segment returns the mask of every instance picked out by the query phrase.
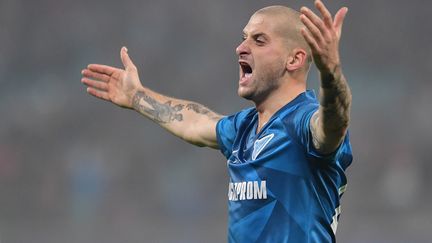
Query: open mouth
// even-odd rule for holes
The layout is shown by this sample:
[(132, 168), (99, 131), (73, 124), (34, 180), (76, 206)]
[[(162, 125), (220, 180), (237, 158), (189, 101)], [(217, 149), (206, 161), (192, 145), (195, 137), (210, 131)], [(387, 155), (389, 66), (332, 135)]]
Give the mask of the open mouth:
[(253, 72), (252, 68), (248, 63), (240, 61), (239, 64), (240, 64), (241, 72), (241, 78), (245, 77), (248, 78), (252, 76), (252, 72)]

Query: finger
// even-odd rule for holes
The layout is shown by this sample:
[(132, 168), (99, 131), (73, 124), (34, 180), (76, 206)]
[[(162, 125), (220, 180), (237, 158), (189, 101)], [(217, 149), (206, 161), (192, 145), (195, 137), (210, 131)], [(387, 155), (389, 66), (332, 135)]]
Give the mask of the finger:
[(93, 72), (88, 69), (85, 69), (81, 72), (84, 77), (93, 79), (105, 82), (108, 82), (110, 78), (110, 76), (101, 73)]
[(312, 51), (312, 52), (317, 53), (321, 50), (320, 49), (316, 41), (308, 31), (304, 28), (301, 29), (301, 34), (302, 34), (306, 41), (309, 45)]
[(105, 65), (97, 64), (89, 64), (87, 68), (92, 71), (95, 72), (96, 72), (109, 75), (110, 76), (114, 73), (120, 71), (120, 69), (113, 67)]
[(128, 49), (126, 47), (122, 47), (120, 53), (122, 62), (126, 70), (127, 69), (134, 69), (136, 68), (129, 56), (128, 53)]
[(105, 100), (110, 101), (110, 100), (109, 96), (107, 92), (98, 90), (90, 87), (88, 87), (87, 90), (88, 93), (98, 98)]
[(86, 78), (82, 78), (81, 81), (81, 82), (89, 87), (97, 89), (103, 91), (108, 91), (108, 84), (104, 82), (100, 81), (97, 81)]
[(323, 3), (321, 0), (316, 0), (315, 2), (315, 6), (320, 12), (323, 18), (324, 22), (327, 26), (328, 27), (332, 27), (333, 23), (332, 16), (330, 12), (327, 8)]
[(323, 37), (320, 31), (311, 21), (311, 20), (304, 15), (302, 14), (300, 17), (300, 18), (303, 23), (308, 29), (311, 34), (312, 32), (312, 34), (314, 38), (318, 45), (319, 44), (323, 42)]
[(318, 28), (325, 39), (331, 38), (330, 37), (329, 32), (327, 27), (325, 25), (321, 18), (318, 17), (313, 11), (306, 7), (302, 7), (300, 10), (302, 14), (303, 14), (308, 18), (309, 18), (314, 25)]
[(341, 33), (342, 25), (343, 27), (343, 22), (348, 11), (348, 8), (346, 7), (342, 7), (336, 14), (334, 20), (334, 28), (339, 32), (337, 33)]

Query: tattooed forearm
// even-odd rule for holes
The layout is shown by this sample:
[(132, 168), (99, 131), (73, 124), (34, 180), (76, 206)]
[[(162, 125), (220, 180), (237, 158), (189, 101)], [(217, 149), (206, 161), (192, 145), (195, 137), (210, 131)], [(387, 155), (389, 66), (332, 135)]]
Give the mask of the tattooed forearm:
[(147, 88), (144, 87), (136, 92), (133, 97), (131, 102), (134, 110), (154, 121), (171, 133), (180, 138), (192, 144), (199, 146), (206, 146), (214, 148), (218, 148), (218, 146), (215, 129), (217, 122), (222, 116), (217, 114), (204, 106), (197, 103), (185, 100), (173, 98), (157, 93)]
[[(350, 115), (350, 110), (352, 97), (351, 96), (351, 92), (348, 85), (346, 80), (343, 74), (338, 75), (333, 77), (323, 77), (322, 88), (321, 86), (320, 92), (321, 118), (325, 124), (325, 128), (329, 130), (339, 130), (348, 127)], [(326, 80), (326, 78), (333, 79), (332, 81)]]
[(190, 103), (185, 107), (189, 110), (192, 110), (197, 113), (202, 114), (207, 114), (211, 111), (202, 106), (198, 104), (194, 103)]
[(190, 103), (186, 105), (186, 107), (188, 110), (192, 110), (196, 113), (208, 116), (211, 119), (215, 120), (219, 118), (220, 118), (220, 116), (216, 114), (202, 105), (195, 103)]
[(319, 111), (312, 117), (311, 122), (312, 141), (316, 149), (326, 153), (333, 152), (339, 145), (343, 139), (347, 128), (349, 124), (351, 103), (352, 98), (350, 89), (344, 76), (339, 68), (331, 74), (321, 74), (320, 105)]
[(174, 121), (183, 121), (183, 116), (180, 111), (184, 108), (184, 104), (178, 104), (174, 106), (172, 105), (172, 101), (168, 101), (164, 103), (161, 103), (149, 96), (143, 91), (139, 91), (134, 95), (132, 104), (134, 109), (147, 116), (154, 121), (160, 123), (168, 123)]

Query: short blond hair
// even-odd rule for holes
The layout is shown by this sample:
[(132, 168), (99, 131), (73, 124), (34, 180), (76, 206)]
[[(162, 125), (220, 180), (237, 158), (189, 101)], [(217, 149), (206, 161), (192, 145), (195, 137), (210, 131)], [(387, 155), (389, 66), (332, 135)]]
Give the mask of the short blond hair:
[(307, 64), (310, 64), (312, 61), (311, 50), (308, 44), (301, 33), (301, 29), (306, 27), (301, 21), (300, 18), (301, 13), (295, 10), (285, 6), (277, 5), (272, 6), (268, 6), (257, 11), (252, 15), (262, 15), (274, 17), (280, 19), (280, 25), (277, 32), (286, 40), (288, 48), (295, 48), (299, 47), (305, 50), (307, 54)]

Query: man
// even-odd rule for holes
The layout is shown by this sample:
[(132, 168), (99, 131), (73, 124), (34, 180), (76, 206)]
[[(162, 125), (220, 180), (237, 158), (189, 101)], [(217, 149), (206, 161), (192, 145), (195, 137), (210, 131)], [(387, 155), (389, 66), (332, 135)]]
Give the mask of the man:
[[(273, 6), (262, 9), (253, 14), (243, 31), (243, 42), (235, 49), (239, 59), (240, 76), (238, 95), (254, 102), (255, 106), (230, 116), (222, 116), (197, 103), (164, 96), (141, 85), (136, 68), (129, 57), (125, 46), (121, 50), (121, 57), (125, 70), (93, 63), (82, 71), (83, 77), (82, 82), (88, 86), (87, 93), (122, 107), (133, 109), (156, 122), (175, 135), (192, 144), (220, 149), (227, 158), (230, 177), (228, 194), (229, 204), (228, 242), (334, 242), (338, 217), (340, 213), (340, 198), (346, 187), (345, 170), (352, 161), (351, 148), (347, 132), (351, 102), (351, 93), (341, 69), (338, 49), (342, 26), (348, 8), (341, 8), (333, 18), (322, 2), (318, 0), (314, 4), (323, 17), (319, 17), (306, 7), (302, 7), (300, 13), (284, 6)], [(306, 79), (312, 59), (319, 70), (321, 79), (319, 103), (312, 91), (306, 91)]]

